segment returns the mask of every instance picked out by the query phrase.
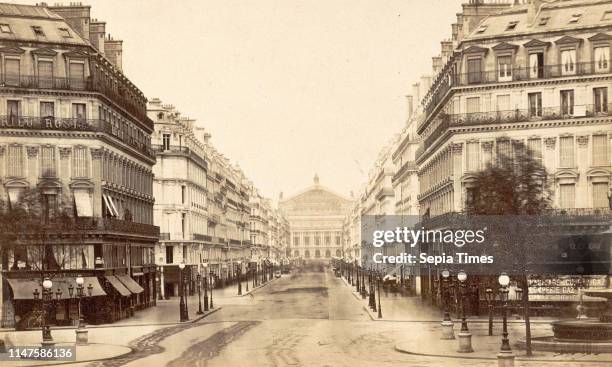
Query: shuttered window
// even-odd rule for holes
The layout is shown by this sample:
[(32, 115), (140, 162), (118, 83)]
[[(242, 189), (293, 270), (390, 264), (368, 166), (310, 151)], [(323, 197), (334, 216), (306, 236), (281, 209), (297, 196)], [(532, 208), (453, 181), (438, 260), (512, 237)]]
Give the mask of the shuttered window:
[(596, 208), (608, 207), (608, 182), (597, 182), (592, 184), (593, 203), (593, 207)]
[(38, 80), (40, 88), (53, 88), (53, 62), (49, 61), (38, 61)]
[(575, 208), (575, 184), (560, 184), (559, 187), (559, 203), (561, 208)]
[(41, 177), (56, 177), (55, 158), (55, 147), (51, 146), (42, 146), (41, 149)]
[(467, 163), (467, 172), (473, 172), (479, 170), (479, 150), (480, 144), (477, 142), (469, 142), (466, 144), (467, 150), (466, 149), (467, 157), (466, 156)]
[(528, 148), (534, 159), (540, 161), (542, 160), (542, 148), (541, 139), (537, 138), (538, 139), (529, 139), (528, 142)]
[(468, 62), (468, 83), (471, 84), (481, 83), (482, 81), (482, 62), (480, 58), (476, 59), (469, 59)]
[(575, 166), (574, 159), (574, 137), (570, 136), (571, 137), (560, 137), (560, 166), (564, 168), (573, 167)]
[(77, 89), (84, 89), (85, 85), (84, 83), (85, 79), (84, 63), (71, 62), (69, 65), (69, 69), (70, 87)]
[(608, 156), (608, 150), (609, 152), (608, 144), (608, 140), (609, 140), (607, 135), (593, 135), (592, 144), (592, 157), (593, 165), (598, 166), (609, 166), (611, 162)]
[(7, 162), (7, 172), (9, 177), (24, 177), (24, 160), (23, 147), (20, 145), (12, 145), (8, 147)]
[(499, 163), (500, 161), (503, 156), (508, 157), (512, 157), (512, 146), (510, 141), (508, 140), (498, 140), (496, 146), (497, 150), (496, 148), (497, 159)]
[(73, 150), (73, 177), (80, 178), (84, 178), (88, 177), (88, 166), (87, 147), (75, 147)]
[(481, 112), (480, 111), (480, 97), (471, 97), (466, 99), (466, 109), (468, 114), (477, 113)]
[(6, 58), (5, 61), (5, 83), (10, 86), (18, 86), (20, 83), (20, 60), (16, 59)]

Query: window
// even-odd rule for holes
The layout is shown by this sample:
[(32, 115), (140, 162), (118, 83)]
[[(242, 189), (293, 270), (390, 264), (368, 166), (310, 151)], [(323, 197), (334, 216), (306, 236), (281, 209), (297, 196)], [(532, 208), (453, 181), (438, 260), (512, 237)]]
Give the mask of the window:
[(337, 235), (335, 238), (335, 243), (338, 247), (341, 243), (341, 237)]
[(88, 159), (87, 154), (88, 152), (86, 147), (81, 146), (73, 148), (73, 177), (84, 178), (88, 177)]
[(608, 72), (610, 68), (610, 62), (609, 64), (610, 54), (610, 49), (609, 45), (604, 47), (594, 47), (594, 56), (595, 72)]
[(20, 86), (20, 60), (12, 58), (5, 58), (4, 67), (4, 71), (5, 75), (4, 77), (6, 85), (13, 86)]
[(565, 50), (561, 51), (561, 75), (572, 75), (576, 74), (576, 52), (575, 48), (570, 50)]
[(543, 26), (547, 24), (549, 19), (551, 18), (549, 17), (544, 17), (540, 18), (540, 20), (538, 24), (539, 26)]
[(12, 33), (12, 31), (9, 24), (0, 24), (0, 32), (5, 33)]
[(564, 168), (573, 167), (575, 166), (574, 159), (574, 139), (573, 135), (568, 137), (560, 137), (560, 167)]
[(54, 102), (40, 102), (40, 117), (42, 118), (51, 119), (51, 121), (54, 117)]
[(40, 88), (53, 88), (53, 62), (48, 60), (39, 60), (37, 65), (38, 79), (38, 83)]
[(609, 149), (608, 146), (608, 136), (604, 134), (602, 135), (593, 135), (592, 140), (592, 164), (595, 166), (610, 166), (610, 161), (608, 154)]
[(515, 29), (517, 25), (518, 25), (519, 21), (512, 21), (510, 22), (509, 22), (505, 30), (508, 31), (516, 30)]
[(33, 31), (36, 36), (45, 36), (45, 34), (42, 29), (42, 27), (38, 26), (31, 26), (31, 27)]
[(21, 114), (21, 110), (20, 108), (21, 106), (20, 101), (16, 100), (7, 100), (7, 116), (10, 123), (13, 124), (17, 123)]
[(500, 162), (502, 157), (512, 157), (512, 146), (510, 140), (507, 139), (497, 140), (496, 149), (497, 158), (498, 162)]
[(181, 203), (184, 204), (185, 204), (186, 200), (186, 186), (182, 185), (184, 186), (181, 186)]
[(593, 88), (594, 99), (594, 112), (599, 113), (608, 113), (608, 87), (601, 87), (599, 88)]
[(575, 208), (575, 184), (559, 184), (559, 204), (561, 208)]
[(175, 261), (173, 261), (174, 250), (174, 246), (168, 246), (167, 244), (166, 249), (166, 264), (171, 264)]
[(534, 53), (529, 54), (529, 74), (530, 78), (542, 78), (544, 69), (543, 64), (544, 66), (544, 54), (540, 52)]
[(85, 104), (77, 103), (73, 103), (72, 106), (72, 118), (74, 119), (78, 119), (79, 121), (87, 119), (86, 118), (86, 106)]
[(479, 58), (476, 58), (472, 59), (468, 59), (468, 82), (469, 84), (473, 84), (482, 82), (482, 60)]
[(541, 139), (537, 138), (531, 138), (533, 139), (528, 139), (527, 146), (532, 155), (532, 156), (535, 160), (542, 161), (542, 150)]
[(578, 23), (581, 18), (582, 14), (573, 14), (570, 18), (569, 22), (570, 24), (574, 23)]
[(78, 89), (85, 89), (85, 64), (81, 62), (69, 62), (69, 79), (71, 88)]
[(536, 93), (528, 93), (529, 115), (531, 117), (541, 117), (542, 115), (542, 95), (541, 91)]
[(57, 213), (57, 195), (53, 194), (42, 194), (42, 212), (43, 218), (45, 223), (48, 223), (51, 218), (55, 217)]
[(24, 165), (24, 160), (23, 147), (20, 145), (11, 145), (8, 147), (7, 162), (7, 172), (9, 177), (23, 177)]
[(505, 56), (500, 56), (497, 58), (498, 62), (498, 75), (499, 81), (511, 81), (512, 79), (512, 58), (509, 54)]
[(508, 94), (504, 95), (499, 95), (496, 97), (497, 107), (497, 111), (508, 111), (511, 109), (510, 104), (510, 96), (511, 95)]
[(65, 38), (72, 38), (72, 36), (69, 30), (70, 29), (64, 28), (58, 28), (60, 35)]
[(181, 225), (182, 235), (183, 239), (185, 239), (186, 231), (186, 213), (181, 213)]
[(310, 244), (310, 238), (309, 236), (305, 236), (304, 239), (304, 244), (305, 246), (309, 246)]
[(162, 148), (164, 151), (170, 149), (170, 134), (163, 134), (162, 137), (162, 142), (163, 146)]
[(561, 92), (560, 90), (561, 108), (561, 113), (563, 116), (570, 115), (570, 116), (574, 114), (574, 90), (562, 90)]
[(299, 236), (294, 236), (293, 241), (293, 245), (295, 246), (299, 246), (300, 244), (300, 240)]
[(479, 168), (479, 156), (480, 144), (477, 142), (468, 142), (466, 145), (466, 154), (467, 168), (466, 166), (468, 172), (476, 172)]
[(470, 98), (466, 98), (466, 112), (469, 114), (475, 113), (479, 113), (480, 111), (480, 97), (468, 97)]
[(479, 33), (480, 34), (485, 32), (488, 26), (489, 25), (484, 24), (482, 25), (481, 25), (478, 29), (476, 33)]
[(55, 147), (51, 146), (41, 146), (41, 162), (40, 171), (41, 177), (56, 177), (55, 160)]
[(592, 184), (593, 206), (595, 208), (607, 208), (609, 204), (607, 195), (608, 195), (608, 182), (596, 182)]

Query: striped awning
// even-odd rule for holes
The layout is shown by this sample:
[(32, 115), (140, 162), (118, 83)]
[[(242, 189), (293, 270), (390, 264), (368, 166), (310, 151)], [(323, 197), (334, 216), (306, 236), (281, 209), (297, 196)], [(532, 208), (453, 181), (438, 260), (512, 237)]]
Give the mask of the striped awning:
[(120, 280), (123, 285), (133, 293), (137, 294), (143, 292), (144, 290), (136, 281), (129, 276), (127, 275), (116, 275), (116, 277)]
[(131, 296), (132, 293), (121, 283), (117, 277), (112, 275), (107, 275), (105, 277), (117, 292), (123, 296)]

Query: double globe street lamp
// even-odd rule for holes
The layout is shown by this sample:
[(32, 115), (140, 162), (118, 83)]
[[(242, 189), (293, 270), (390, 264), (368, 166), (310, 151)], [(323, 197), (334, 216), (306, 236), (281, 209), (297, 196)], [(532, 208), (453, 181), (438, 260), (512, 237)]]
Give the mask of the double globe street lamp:
[[(37, 287), (33, 292), (33, 296), (34, 300), (41, 300), (41, 310), (42, 314), (41, 321), (42, 343), (41, 343), (43, 347), (50, 347), (54, 346), (54, 342), (51, 334), (51, 330), (47, 320), (48, 312), (47, 308), (49, 303), (53, 301), (53, 296), (54, 294), (52, 289), (53, 283), (47, 276), (42, 283), (42, 298), (40, 292)], [(55, 295), (57, 300), (59, 301), (61, 297), (62, 293), (61, 289), (59, 287), (55, 293)]]
[(450, 271), (445, 269), (441, 272), (442, 278), (442, 294), (444, 311), (443, 312), (443, 320), (441, 324), (442, 328), (442, 335), (441, 339), (448, 340), (455, 339), (454, 332), (454, 324), (450, 316), (449, 307), (450, 300), (449, 293), (450, 293), (449, 286)]
[(471, 341), (472, 334), (469, 331), (466, 319), (465, 306), (465, 299), (467, 291), (467, 284), (466, 282), (468, 277), (466, 271), (460, 270), (457, 275), (457, 278), (460, 283), (461, 317), (462, 321), (461, 325), (461, 329), (458, 335), (459, 339), (459, 347), (458, 352), (463, 353), (469, 353), (473, 352)]
[[(81, 304), (81, 300), (85, 295), (84, 278), (79, 275), (76, 279), (76, 293), (74, 287), (71, 283), (68, 288), (69, 294), (71, 298), (78, 298), (78, 322), (77, 327), (75, 331), (76, 337), (76, 341), (77, 345), (88, 345), (88, 332), (85, 327), (82, 310)], [(93, 287), (91, 283), (87, 287), (87, 292), (89, 297), (91, 297), (93, 292)]]
[(184, 261), (179, 264), (179, 289), (180, 297), (179, 308), (180, 322), (184, 322), (189, 320), (187, 306), (186, 302), (186, 298), (184, 286), (184, 278), (183, 271), (185, 267)]

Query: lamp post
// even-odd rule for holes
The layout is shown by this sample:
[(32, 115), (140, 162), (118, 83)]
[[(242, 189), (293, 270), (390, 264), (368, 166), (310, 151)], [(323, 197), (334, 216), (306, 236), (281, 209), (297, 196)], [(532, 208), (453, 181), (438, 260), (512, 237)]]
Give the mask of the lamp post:
[(521, 313), (521, 305), (523, 290), (522, 288), (517, 288), (515, 289), (516, 299), (517, 315), (518, 315), (517, 319), (520, 319)]
[(502, 315), (503, 321), (502, 342), (500, 352), (498, 355), (498, 367), (510, 367), (514, 366), (514, 356), (511, 349), (508, 337), (507, 324), (507, 315), (508, 287), (510, 280), (509, 276), (504, 272), (499, 275), (498, 281), (501, 287), (500, 292), (500, 298), (502, 302)]
[(214, 286), (213, 281), (213, 276), (214, 274), (212, 270), (210, 273), (211, 284), (210, 291), (210, 309), (214, 309), (213, 298), (213, 290)]
[[(33, 298), (36, 300), (41, 299), (42, 323), (41, 329), (42, 335), (42, 346), (46, 348), (49, 347), (53, 347), (55, 343), (54, 342), (51, 334), (51, 330), (47, 319), (48, 314), (47, 307), (48, 307), (47, 303), (53, 301), (53, 296), (54, 294), (52, 289), (53, 283), (47, 276), (42, 283), (42, 296), (37, 287), (33, 292)], [(56, 295), (58, 301), (61, 296), (62, 291), (58, 288)]]
[(245, 277), (246, 283), (245, 281), (246, 289), (247, 294), (249, 291), (249, 276), (251, 271), (250, 267), (247, 267), (247, 269), (245, 273)]
[(364, 298), (365, 300), (367, 294), (365, 286), (365, 269), (362, 269), (361, 280), (361, 287), (360, 292), (363, 300)]
[[(88, 345), (88, 332), (85, 328), (82, 311), (81, 300), (84, 296), (84, 278), (79, 275), (76, 279), (76, 293), (74, 292), (74, 288), (71, 283), (68, 288), (69, 290), (69, 294), (71, 298), (75, 297), (78, 298), (78, 322), (77, 327), (75, 331), (76, 337), (76, 345)], [(93, 287), (90, 283), (87, 288), (88, 296), (91, 297), (93, 291)]]
[(195, 313), (199, 315), (203, 314), (202, 308), (201, 295), (201, 275), (199, 271), (196, 276), (197, 285), (198, 295), (198, 311)]
[(377, 282), (378, 301), (378, 317), (379, 319), (382, 318), (381, 296), (380, 288), (381, 278), (380, 274), (379, 273), (376, 278)]
[(444, 309), (443, 314), (443, 320), (441, 324), (442, 328), (442, 335), (441, 339), (448, 340), (455, 339), (454, 332), (454, 324), (450, 316), (449, 309), (449, 285), (448, 283), (450, 275), (450, 271), (445, 269), (441, 273), (443, 281), (442, 280), (443, 292), (443, 305)]
[(469, 353), (474, 351), (471, 344), (471, 339), (472, 335), (469, 330), (466, 319), (465, 308), (465, 301), (467, 285), (466, 283), (467, 279), (467, 273), (462, 270), (457, 273), (457, 279), (460, 283), (460, 287), (461, 293), (460, 292), (461, 308), (461, 316), (462, 320), (460, 333), (458, 334), (459, 340), (459, 347), (458, 352), (463, 353)]
[(493, 291), (489, 286), (485, 291), (485, 297), (487, 302), (488, 308), (489, 323), (488, 324), (488, 335), (491, 336), (493, 335), (493, 304), (494, 296)]
[(361, 274), (360, 276), (361, 269), (357, 264), (356, 269), (356, 276), (357, 274), (356, 281), (356, 291), (359, 292), (360, 292), (361, 286), (360, 287), (360, 282)]
[(370, 266), (368, 270), (368, 277), (369, 297), (369, 304), (370, 308), (374, 311), (376, 311), (376, 303), (374, 291), (373, 278), (372, 267)]
[(237, 265), (238, 265), (236, 272), (236, 277), (238, 284), (238, 295), (242, 295), (242, 281), (241, 277), (242, 273), (241, 268), (241, 261), (237, 261)]
[(180, 321), (183, 322), (188, 321), (189, 319), (186, 312), (186, 308), (184, 290), (184, 286), (183, 271), (185, 267), (184, 261), (179, 264), (179, 288), (180, 298), (179, 307)]
[(203, 268), (204, 268), (203, 272), (204, 294), (204, 311), (208, 311), (209, 310), (208, 297), (208, 273), (207, 271), (208, 265), (207, 263), (203, 263)]

